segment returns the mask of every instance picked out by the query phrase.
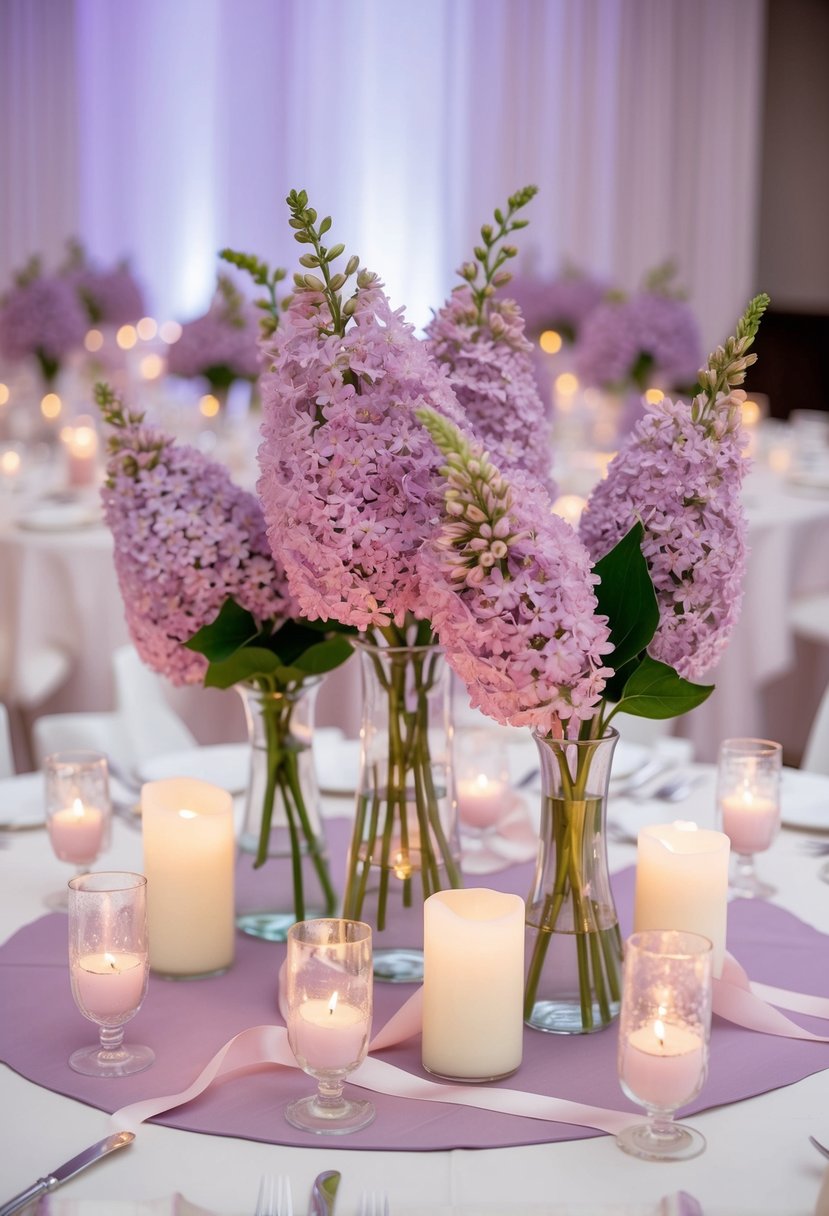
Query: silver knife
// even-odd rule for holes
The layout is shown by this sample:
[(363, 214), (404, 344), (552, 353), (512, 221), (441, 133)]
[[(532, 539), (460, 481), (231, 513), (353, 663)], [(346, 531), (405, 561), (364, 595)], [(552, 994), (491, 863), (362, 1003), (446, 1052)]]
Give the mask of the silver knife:
[[(325, 1171), (317, 1176), (312, 1186), (308, 1216), (333, 1216), (336, 1194), (341, 1178), (340, 1171)], [(0, 1216), (4, 1216), (1, 1210)]]
[(136, 1138), (133, 1132), (123, 1131), (114, 1134), (98, 1142), (70, 1160), (66, 1162), (0, 1207), (0, 1216), (10, 1216), (43, 1194), (51, 1191), (102, 1157), (118, 1149), (129, 1145)]

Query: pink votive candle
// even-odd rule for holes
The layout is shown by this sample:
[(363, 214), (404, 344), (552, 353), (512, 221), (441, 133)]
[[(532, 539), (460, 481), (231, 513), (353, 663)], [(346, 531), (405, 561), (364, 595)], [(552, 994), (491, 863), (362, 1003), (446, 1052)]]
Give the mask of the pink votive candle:
[(103, 812), (99, 808), (83, 804), (80, 799), (76, 799), (71, 807), (62, 809), (49, 816), (47, 825), (52, 847), (57, 857), (61, 860), (77, 864), (86, 864), (95, 860), (101, 848), (106, 822)]
[(628, 1035), (623, 1044), (620, 1065), (620, 1078), (631, 1095), (643, 1105), (658, 1110), (672, 1111), (690, 1101), (700, 1086), (704, 1064), (704, 1044), (702, 1035), (689, 1027), (664, 1023), (657, 1019), (651, 1025), (639, 1027)]
[(503, 782), (481, 773), (473, 778), (458, 779), (457, 787), (459, 816), (462, 822), (476, 828), (487, 828), (495, 824), (505, 810), (507, 790)]
[(721, 802), (723, 829), (730, 839), (733, 851), (744, 856), (764, 851), (769, 848), (776, 834), (779, 823), (779, 807), (775, 800), (754, 795), (750, 789), (740, 793), (723, 797)]
[(133, 1013), (140, 1005), (143, 998), (146, 973), (146, 959), (137, 953), (107, 952), (84, 954), (72, 963), (71, 980), (77, 1005), (90, 1019), (97, 1021), (116, 1019)]
[(364, 1011), (352, 1004), (338, 1000), (336, 992), (330, 1000), (310, 999), (300, 1005), (294, 1017), (295, 1054), (302, 1065), (318, 1072), (347, 1071), (360, 1060), (364, 1043), (369, 1031), (369, 1019)]

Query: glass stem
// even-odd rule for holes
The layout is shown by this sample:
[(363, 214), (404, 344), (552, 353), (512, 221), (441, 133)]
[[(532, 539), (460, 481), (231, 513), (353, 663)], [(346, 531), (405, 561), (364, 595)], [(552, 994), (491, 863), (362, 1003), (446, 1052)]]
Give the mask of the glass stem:
[(328, 1109), (335, 1109), (343, 1104), (344, 1079), (327, 1078), (318, 1078), (318, 1091), (317, 1100), (319, 1105)]
[(114, 1027), (99, 1026), (99, 1038), (101, 1051), (108, 1054), (118, 1052), (122, 1045), (124, 1037), (124, 1025)]

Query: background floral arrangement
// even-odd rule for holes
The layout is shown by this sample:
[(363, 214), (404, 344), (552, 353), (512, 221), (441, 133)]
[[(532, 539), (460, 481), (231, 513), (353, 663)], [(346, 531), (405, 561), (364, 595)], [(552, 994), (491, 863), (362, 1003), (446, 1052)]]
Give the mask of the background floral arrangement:
[(69, 244), (68, 257), (60, 273), (71, 282), (85, 309), (90, 324), (116, 327), (136, 322), (146, 315), (147, 309), (143, 290), (126, 260), (109, 267), (102, 267), (90, 262), (83, 247), (76, 240)]
[(222, 395), (236, 379), (255, 381), (261, 370), (258, 346), (259, 331), (256, 311), (247, 303), (228, 275), (218, 275), (216, 290), (209, 308), (205, 314), (184, 324), (179, 339), (169, 349), (167, 368), (171, 374), (186, 378), (205, 377), (215, 394)]
[(54, 380), (67, 356), (82, 346), (88, 326), (87, 316), (72, 282), (61, 274), (44, 274), (39, 257), (35, 257), (16, 275), (14, 285), (0, 303), (0, 354), (14, 364), (33, 357), (37, 360), (44, 378), (48, 383)]

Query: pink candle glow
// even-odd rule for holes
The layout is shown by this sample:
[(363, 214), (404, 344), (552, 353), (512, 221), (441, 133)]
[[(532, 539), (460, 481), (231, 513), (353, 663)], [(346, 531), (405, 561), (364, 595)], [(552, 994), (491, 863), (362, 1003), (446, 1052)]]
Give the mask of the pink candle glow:
[(360, 1058), (364, 1043), (369, 1031), (369, 1020), (365, 1012), (356, 1006), (339, 1000), (336, 991), (329, 1000), (309, 999), (299, 1006), (292, 1026), (296, 1043), (295, 1052), (301, 1065), (313, 1071), (324, 1072), (350, 1069)]
[(62, 434), (66, 450), (68, 484), (73, 487), (82, 487), (94, 484), (97, 471), (98, 437), (92, 422), (79, 419), (77, 425), (65, 428)]
[(73, 962), (71, 973), (72, 985), (77, 1005), (86, 1016), (99, 1023), (123, 1018), (134, 1013), (142, 1002), (146, 977), (146, 958), (140, 955), (131, 953), (102, 952), (83, 955)]
[(689, 1027), (666, 1023), (657, 1018), (651, 1025), (640, 1027), (629, 1034), (623, 1045), (620, 1063), (620, 1079), (637, 1101), (655, 1110), (672, 1111), (690, 1101), (699, 1088), (704, 1066), (704, 1042), (702, 1036)]
[(476, 828), (487, 828), (495, 824), (505, 809), (507, 790), (503, 782), (489, 777), (484, 773), (480, 773), (475, 777), (458, 780), (458, 808), (461, 821)]
[(57, 811), (48, 818), (47, 825), (52, 846), (57, 857), (61, 860), (77, 864), (86, 864), (95, 860), (101, 848), (106, 822), (103, 812), (98, 807), (86, 806), (77, 797), (71, 807)]
[(751, 789), (747, 788), (740, 792), (721, 799), (723, 829), (730, 839), (733, 850), (742, 856), (764, 851), (770, 847), (779, 826), (779, 807), (775, 800), (754, 795)]

